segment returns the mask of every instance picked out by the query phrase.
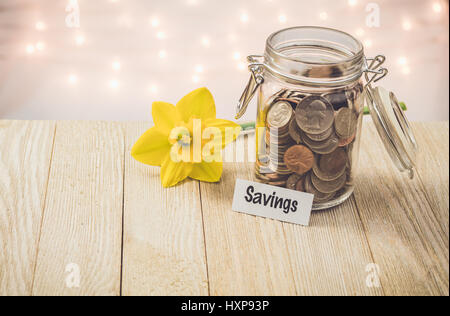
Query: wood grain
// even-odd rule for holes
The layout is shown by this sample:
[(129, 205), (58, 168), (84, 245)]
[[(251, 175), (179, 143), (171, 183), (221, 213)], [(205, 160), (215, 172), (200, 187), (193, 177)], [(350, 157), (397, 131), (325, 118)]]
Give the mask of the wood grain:
[(38, 121), (31, 122), (15, 121), (0, 121), (0, 296), (9, 295), (30, 295), (32, 284), (41, 222), (49, 171), (55, 127), (55, 123)]
[(306, 227), (285, 223), (286, 246), (292, 266), (298, 295), (325, 295), (329, 296), (344, 295), (384, 295), (382, 287), (368, 286), (366, 282), (368, 275), (366, 267), (374, 262), (353, 197), (341, 205), (329, 210), (314, 212), (311, 217), (310, 227)]
[(205, 237), (211, 295), (296, 295), (294, 280), (281, 222), (234, 212), (231, 209), (236, 178), (251, 179), (253, 174), (253, 165), (246, 163), (237, 164), (225, 163), (222, 179), (220, 183), (201, 183), (202, 202), (205, 230)]
[(130, 152), (133, 145), (141, 135), (150, 127), (148, 123), (126, 123), (127, 129), (125, 161), (124, 219), (123, 272), (123, 295), (208, 295), (208, 284), (202, 222), (199, 186), (197, 181), (187, 180), (177, 186), (166, 189), (161, 186), (160, 177), (160, 168), (143, 165), (132, 158)]
[(449, 223), (449, 174), (448, 170), (449, 166), (449, 122), (432, 122), (430, 123), (414, 123), (413, 127), (419, 147), (417, 163), (417, 170), (426, 195), (438, 221), (442, 228), (443, 238), (448, 249)]
[(362, 137), (363, 141), (360, 156), (360, 166), (357, 178), (355, 194), (356, 204), (361, 216), (373, 254), (375, 261), (380, 267), (380, 276), (384, 291), (388, 295), (429, 295), (440, 294), (448, 295), (448, 251), (439, 222), (428, 201), (418, 176), (412, 181), (405, 175), (401, 175), (390, 160), (372, 124), (365, 124)]
[[(123, 168), (124, 136), (120, 125), (115, 123), (97, 122), (58, 122), (56, 130), (54, 153), (51, 168), (38, 257), (33, 290), (33, 295), (120, 295), (123, 182)], [(80, 287), (68, 287), (67, 280), (73, 276), (76, 270), (66, 271), (70, 264), (78, 265), (81, 279)]]

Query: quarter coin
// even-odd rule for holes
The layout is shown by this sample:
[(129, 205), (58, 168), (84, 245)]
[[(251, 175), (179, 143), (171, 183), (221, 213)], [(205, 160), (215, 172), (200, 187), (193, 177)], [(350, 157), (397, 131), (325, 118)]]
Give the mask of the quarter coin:
[(342, 108), (337, 112), (335, 120), (335, 126), (336, 132), (340, 138), (348, 138), (355, 134), (357, 125), (357, 116), (351, 109), (347, 108)]
[(304, 134), (303, 133), (302, 138), (303, 142), (313, 151), (316, 153), (321, 154), (328, 154), (332, 152), (338, 148), (339, 143), (339, 139), (335, 134), (323, 141), (314, 141)]
[(316, 159), (313, 168), (314, 172), (318, 178), (324, 181), (330, 181), (334, 180), (338, 178), (345, 172), (348, 160), (347, 153), (341, 148), (337, 148), (334, 152), (329, 154), (323, 155), (320, 158)]
[(330, 181), (324, 181), (320, 179), (316, 176), (314, 172), (311, 175), (311, 179), (312, 183), (316, 189), (323, 193), (331, 193), (336, 192), (345, 186), (347, 178), (347, 173), (343, 173), (340, 177), (334, 180)]
[(308, 96), (301, 101), (298, 105), (295, 112), (295, 117), (298, 125), (305, 133), (310, 134), (320, 134), (324, 132), (330, 128), (333, 124), (334, 120), (334, 111), (332, 106), (330, 102), (324, 98), (320, 96)]

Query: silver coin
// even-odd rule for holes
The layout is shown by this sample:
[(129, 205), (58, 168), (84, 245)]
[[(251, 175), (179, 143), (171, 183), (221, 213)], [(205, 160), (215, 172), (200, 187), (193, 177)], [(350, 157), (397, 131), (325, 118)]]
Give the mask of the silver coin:
[(314, 172), (311, 175), (311, 179), (312, 183), (316, 189), (323, 193), (333, 193), (338, 191), (343, 187), (345, 186), (347, 179), (347, 174), (343, 173), (340, 177), (334, 180), (330, 181), (324, 181), (320, 179), (316, 176)]
[(357, 126), (358, 118), (356, 114), (352, 110), (348, 108), (342, 108), (336, 113), (335, 124), (335, 130), (339, 137), (346, 139), (351, 137), (355, 134)]
[(327, 154), (331, 153), (336, 150), (337, 147), (338, 149), (339, 142), (339, 138), (334, 134), (333, 134), (327, 139), (323, 141), (315, 141), (311, 139), (305, 134), (304, 135), (303, 133), (302, 138), (303, 143), (307, 145), (312, 151), (318, 154)]
[(334, 197), (335, 193), (324, 193), (320, 192), (317, 188), (314, 187), (311, 180), (311, 175), (310, 173), (306, 176), (305, 181), (305, 190), (306, 192), (314, 195), (314, 202), (316, 203), (320, 203), (325, 202), (329, 200)]
[(308, 96), (299, 103), (296, 109), (295, 113), (295, 117), (298, 125), (305, 133), (312, 134), (320, 134), (326, 131), (333, 125), (334, 119), (334, 111), (332, 106), (330, 102), (324, 98), (320, 96)]
[(289, 125), (289, 134), (292, 139), (298, 144), (299, 144), (302, 142), (301, 137), (301, 131), (299, 128), (295, 119), (292, 119)]
[(334, 128), (332, 125), (332, 127), (322, 133), (318, 134), (306, 134), (306, 136), (310, 139), (314, 141), (323, 141), (330, 137), (333, 133), (334, 132)]
[(267, 116), (267, 122), (270, 127), (279, 128), (277, 129), (285, 127), (288, 128), (287, 124), (288, 125), (293, 115), (293, 110), (291, 105), (287, 102), (278, 102), (274, 104), (273, 104), (269, 110)]
[(343, 161), (335, 161), (335, 168), (328, 168), (333, 171), (327, 172), (321, 169), (319, 165), (320, 165), (320, 160), (323, 156), (319, 157), (315, 157), (314, 163), (312, 168), (315, 175), (320, 179), (324, 181), (331, 181), (335, 180), (341, 176), (346, 172), (347, 168), (347, 161), (341, 162)]

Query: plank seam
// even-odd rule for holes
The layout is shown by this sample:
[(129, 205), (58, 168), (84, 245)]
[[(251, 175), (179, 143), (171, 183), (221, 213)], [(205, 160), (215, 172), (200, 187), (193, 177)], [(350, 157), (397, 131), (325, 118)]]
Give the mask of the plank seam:
[(125, 133), (125, 131), (122, 127), (122, 125), (119, 125), (122, 130), (123, 142), (123, 155), (122, 168), (123, 172), (122, 183), (122, 221), (121, 244), (121, 252), (120, 275), (120, 287), (119, 296), (123, 296), (123, 271), (124, 251), (124, 228), (125, 210), (124, 212), (125, 206), (125, 186), (126, 164), (126, 159), (125, 154), (126, 156), (127, 141)]
[(204, 245), (204, 252), (205, 258), (206, 270), (208, 285), (208, 296), (211, 296), (210, 289), (210, 283), (209, 272), (208, 261), (207, 250), (206, 241), (205, 224), (203, 210), (203, 204), (201, 190), (201, 185), (200, 181), (196, 181), (198, 182), (199, 191), (200, 205), (201, 214), (202, 218), (202, 226)]
[[(293, 282), (294, 280), (294, 284), (295, 296), (299, 296), (297, 289), (297, 288), (294, 275), (294, 271), (292, 262), (290, 254), (290, 251), (287, 251), (288, 260), (289, 262), (289, 266), (291, 271), (292, 277)], [(284, 240), (286, 244), (287, 238), (287, 237), (285, 229), (285, 225), (288, 225), (285, 223), (281, 223), (283, 234)]]
[[(355, 205), (358, 217), (362, 226), (364, 237), (366, 241), (372, 261), (376, 264), (375, 256), (371, 246), (370, 241), (368, 235), (368, 231), (365, 225), (360, 212), (360, 209), (357, 202), (356, 198), (353, 193), (351, 197), (350, 196), (351, 201), (353, 201)], [(386, 293), (381, 278), (379, 278), (380, 286), (383, 296), (386, 296)]]
[(30, 291), (31, 291), (30, 295), (33, 295), (33, 291), (35, 282), (35, 277), (39, 252), (39, 248), (41, 239), (43, 223), (45, 214), (45, 210), (47, 205), (47, 201), (48, 187), (51, 171), (54, 153), (57, 127), (57, 122), (54, 122), (54, 128), (52, 144), (52, 148), (50, 157), (50, 161), (48, 170), (48, 174), (45, 188), (44, 201), (42, 208), (40, 226), (39, 225), (39, 230), (35, 259), (33, 270), (33, 274), (31, 286)]

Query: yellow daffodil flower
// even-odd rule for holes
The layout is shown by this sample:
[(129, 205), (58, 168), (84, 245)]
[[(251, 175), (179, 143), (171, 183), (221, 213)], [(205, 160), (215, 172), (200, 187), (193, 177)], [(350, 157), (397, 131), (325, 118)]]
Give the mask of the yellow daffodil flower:
[(132, 148), (131, 154), (134, 159), (148, 165), (161, 166), (161, 182), (164, 187), (174, 186), (188, 177), (202, 181), (211, 182), (216, 182), (220, 180), (223, 169), (221, 150), (229, 143), (234, 141), (239, 133), (240, 127), (236, 123), (226, 120), (216, 118), (216, 111), (213, 97), (207, 88), (200, 88), (183, 97), (175, 106), (165, 102), (154, 102), (152, 106), (152, 114), (155, 126), (142, 135)]

